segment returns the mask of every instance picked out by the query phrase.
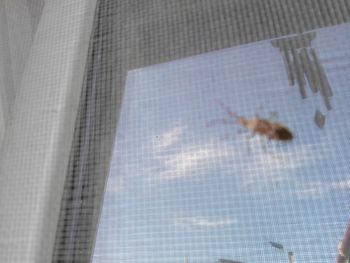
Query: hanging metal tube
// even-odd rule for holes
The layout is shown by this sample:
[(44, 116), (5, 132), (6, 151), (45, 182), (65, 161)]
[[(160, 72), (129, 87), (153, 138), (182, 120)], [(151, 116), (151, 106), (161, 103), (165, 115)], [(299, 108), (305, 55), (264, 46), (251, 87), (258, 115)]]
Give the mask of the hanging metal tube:
[(288, 255), (289, 263), (295, 263), (295, 259), (294, 254), (291, 250), (289, 253), (288, 251)]

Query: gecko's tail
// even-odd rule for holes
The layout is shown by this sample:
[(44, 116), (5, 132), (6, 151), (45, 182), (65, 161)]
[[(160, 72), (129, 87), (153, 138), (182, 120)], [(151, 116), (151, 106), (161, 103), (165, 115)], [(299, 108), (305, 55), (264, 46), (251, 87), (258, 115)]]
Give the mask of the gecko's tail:
[(240, 116), (239, 116), (235, 113), (231, 111), (229, 107), (225, 105), (223, 101), (220, 99), (216, 98), (215, 100), (218, 105), (231, 117), (235, 118), (238, 122), (240, 118)]

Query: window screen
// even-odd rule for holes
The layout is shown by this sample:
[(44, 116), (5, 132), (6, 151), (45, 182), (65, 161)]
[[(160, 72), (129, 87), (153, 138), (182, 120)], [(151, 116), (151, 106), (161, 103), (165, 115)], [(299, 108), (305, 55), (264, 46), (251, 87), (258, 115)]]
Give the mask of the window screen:
[(347, 242), (340, 243), (347, 228), (349, 174), (347, 142), (348, 96), (347, 85), (348, 79), (350, 5), (346, 0), (220, 0), (165, 0), (129, 1), (97, 0), (96, 9), (79, 109), (60, 211), (53, 258), (53, 262), (257, 262), (335, 262), (337, 257), (347, 258)]
[[(93, 259), (95, 263), (108, 262), (289, 262), (335, 262), (338, 253), (337, 246), (342, 239), (349, 217), (349, 137), (350, 127), (347, 123), (350, 114), (349, 69), (350, 54), (349, 50), (350, 24), (345, 24), (219, 50), (151, 66), (127, 71), (125, 90), (115, 136), (115, 142)], [(276, 135), (276, 128), (290, 132), (289, 136)], [(256, 121), (269, 126), (259, 131)]]
[(0, 261), (13, 263), (62, 262), (198, 263), (281, 262), (349, 262), (350, 254), (349, 192), (350, 184), (349, 120), (350, 2), (346, 0), (70, 0), (0, 0)]

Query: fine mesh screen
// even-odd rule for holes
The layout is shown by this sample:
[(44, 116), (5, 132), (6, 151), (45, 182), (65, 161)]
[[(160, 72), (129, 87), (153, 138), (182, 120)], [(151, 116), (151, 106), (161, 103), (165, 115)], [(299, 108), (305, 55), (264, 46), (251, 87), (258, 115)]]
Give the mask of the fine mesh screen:
[[(288, 252), (294, 252), (289, 257), (297, 262), (335, 262), (338, 242), (342, 239), (349, 217), (349, 174), (350, 170), (348, 145), (350, 126), (343, 120), (348, 120), (350, 95), (348, 87), (350, 54), (348, 49), (350, 27), (348, 24), (313, 31), (314, 38), (307, 50), (313, 49), (319, 60), (324, 79), (318, 83), (320, 91), (312, 92), (312, 81), (305, 82), (306, 98), (301, 97), (299, 83), (290, 86), (281, 54), (272, 44), (275, 40), (268, 40), (209, 53), (128, 72), (123, 101), (117, 129), (113, 154), (96, 244), (93, 262), (215, 262), (224, 259), (237, 260), (241, 262), (288, 262)], [(293, 132), (295, 138), (289, 142), (270, 141), (258, 135), (253, 137), (226, 111), (226, 107), (248, 119), (257, 114), (263, 118), (278, 120)], [(327, 110), (322, 82), (326, 80), (333, 95), (328, 97), (333, 106)], [(322, 126), (315, 118), (315, 111), (323, 117)], [(294, 67), (294, 74), (303, 69), (301, 64)], [(302, 77), (308, 80), (305, 65)]]
[(229, 263), (250, 262), (348, 262), (350, 257), (349, 190), (349, 78), (350, 2), (345, 0), (186, 0), (1, 0), (0, 5), (0, 262), (12, 263), (65, 262), (143, 262)]

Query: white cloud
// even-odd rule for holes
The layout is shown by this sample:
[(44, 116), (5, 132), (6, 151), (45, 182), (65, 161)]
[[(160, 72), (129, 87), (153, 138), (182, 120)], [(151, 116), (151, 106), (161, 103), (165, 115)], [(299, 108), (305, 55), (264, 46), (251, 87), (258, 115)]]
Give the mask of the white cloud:
[(343, 180), (331, 183), (331, 186), (332, 190), (349, 190), (350, 188), (350, 179), (345, 179), (347, 180)]
[(250, 158), (246, 158), (241, 174), (244, 174), (243, 180), (245, 185), (264, 183), (278, 182), (290, 179), (293, 171), (310, 163), (311, 161), (319, 158), (319, 156), (315, 155), (311, 145), (294, 145), (291, 147), (284, 147), (278, 150), (274, 147), (267, 146), (266, 152), (263, 151), (261, 144), (257, 144), (254, 150), (258, 150), (257, 154), (252, 154)]
[(174, 219), (173, 222), (174, 225), (188, 227), (186, 226), (193, 227), (208, 227), (212, 228), (224, 226), (234, 224), (238, 222), (237, 220), (228, 218), (219, 218), (199, 217), (180, 217)]
[(179, 141), (184, 131), (184, 127), (182, 126), (175, 126), (175, 127), (156, 137), (153, 142), (154, 148), (157, 152), (158, 151), (162, 150), (174, 144)]
[(216, 146), (208, 145), (203, 145), (201, 146), (189, 146), (181, 151), (177, 153), (168, 155), (162, 157), (165, 168), (165, 172), (164, 170), (156, 179), (163, 180), (169, 180), (187, 177), (195, 176), (202, 167), (208, 168), (208, 165), (212, 165), (219, 160), (223, 158), (233, 158), (233, 151), (228, 148), (220, 148)]
[[(211, 141), (204, 144), (190, 145), (182, 143), (184, 127), (179, 124), (155, 138), (152, 151), (154, 158), (150, 164), (153, 168), (155, 167), (154, 161), (158, 162), (159, 169), (151, 169), (153, 172), (147, 174), (147, 180), (159, 182), (170, 180), (189, 178), (205, 173), (216, 166), (220, 169), (220, 164), (229, 161), (232, 168), (227, 172), (239, 177), (243, 186), (260, 186), (264, 187), (271, 183), (283, 181), (291, 179), (294, 170), (299, 168), (305, 166), (312, 161), (320, 158), (312, 145), (289, 143), (286, 144), (275, 142), (266, 143), (266, 139), (256, 136), (248, 140), (244, 137), (229, 143), (225, 142)], [(145, 163), (143, 172), (149, 166)], [(178, 142), (182, 142), (176, 145), (174, 144)]]
[(350, 190), (350, 179), (344, 179), (346, 180), (342, 180), (333, 182), (314, 182), (307, 185), (301, 189), (296, 192), (296, 193), (299, 198), (317, 198), (321, 197), (326, 194), (333, 191), (346, 191)]

